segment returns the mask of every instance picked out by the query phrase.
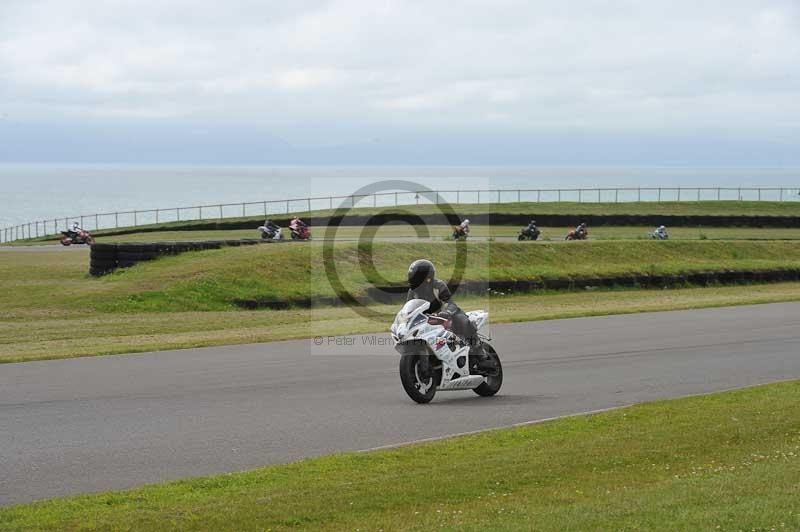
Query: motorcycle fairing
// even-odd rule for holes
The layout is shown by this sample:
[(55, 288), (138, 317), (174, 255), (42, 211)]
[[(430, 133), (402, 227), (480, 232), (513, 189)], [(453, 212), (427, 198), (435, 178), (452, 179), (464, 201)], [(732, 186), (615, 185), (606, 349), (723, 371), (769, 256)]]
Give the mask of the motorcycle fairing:
[[(414, 342), (425, 342), (429, 351), (433, 353), (442, 363), (442, 381), (437, 387), (442, 390), (457, 390), (472, 389), (484, 382), (485, 378), (479, 375), (470, 375), (469, 365), (469, 355), (470, 347), (458, 344), (456, 335), (442, 325), (429, 323), (427, 317), (424, 313), (431, 306), (428, 301), (420, 299), (412, 299), (406, 303), (397, 315), (391, 329), (393, 339), (398, 346), (398, 351), (405, 352), (405, 345)], [(478, 328), (486, 323), (489, 314), (484, 311), (473, 311), (467, 314)]]

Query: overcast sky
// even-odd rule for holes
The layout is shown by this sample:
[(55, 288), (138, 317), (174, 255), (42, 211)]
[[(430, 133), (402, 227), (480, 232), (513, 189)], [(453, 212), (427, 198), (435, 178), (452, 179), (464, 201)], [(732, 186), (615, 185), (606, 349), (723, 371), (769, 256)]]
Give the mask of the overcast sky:
[(476, 1), (130, 0), (0, 0), (0, 161), (259, 163), (514, 164), (800, 164), (800, 2), (796, 0), (532, 1), (496, 0)]

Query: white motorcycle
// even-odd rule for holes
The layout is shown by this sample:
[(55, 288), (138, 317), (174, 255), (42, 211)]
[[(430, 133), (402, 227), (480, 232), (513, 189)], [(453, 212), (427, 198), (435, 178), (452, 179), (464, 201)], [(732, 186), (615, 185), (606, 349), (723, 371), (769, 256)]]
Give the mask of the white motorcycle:
[(259, 226), (258, 229), (260, 231), (262, 240), (266, 240), (279, 241), (283, 240), (282, 228), (278, 227), (276, 228), (272, 228), (265, 226)]
[[(470, 346), (463, 343), (450, 329), (450, 320), (424, 313), (430, 308), (430, 302), (420, 299), (414, 299), (407, 302), (397, 315), (391, 329), (392, 338), (396, 349), (401, 355), (399, 368), (402, 385), (410, 398), (418, 403), (427, 403), (432, 400), (437, 390), (472, 390), (480, 396), (493, 396), (500, 390), (503, 379), (502, 367), (498, 355), (488, 342), (489, 338), (478, 334), (481, 345), (477, 348), (492, 359), (495, 369), (489, 372), (478, 370), (474, 365), (476, 356), (470, 356)], [(488, 322), (488, 312), (477, 310), (466, 314), (478, 331)]]

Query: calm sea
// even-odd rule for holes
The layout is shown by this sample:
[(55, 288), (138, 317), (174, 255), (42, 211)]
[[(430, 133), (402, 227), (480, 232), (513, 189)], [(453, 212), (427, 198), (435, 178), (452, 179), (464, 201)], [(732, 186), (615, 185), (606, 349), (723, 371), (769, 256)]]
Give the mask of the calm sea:
[(738, 168), (706, 167), (428, 167), (320, 166), (160, 166), (87, 165), (0, 165), (0, 227), (40, 219), (60, 218), (102, 212), (249, 201), (273, 200), (292, 197), (347, 195), (368, 184), (385, 179), (404, 179), (414, 181), (435, 189), (519, 188), (649, 186), (769, 186), (800, 187), (800, 167)]

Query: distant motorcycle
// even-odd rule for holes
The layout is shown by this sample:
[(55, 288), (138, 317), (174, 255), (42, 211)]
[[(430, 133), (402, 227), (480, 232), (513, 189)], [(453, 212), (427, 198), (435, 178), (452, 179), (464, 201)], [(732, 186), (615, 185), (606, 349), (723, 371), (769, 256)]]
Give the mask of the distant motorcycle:
[(649, 233), (648, 234), (649, 238), (656, 240), (668, 240), (669, 238), (668, 234), (666, 233), (660, 233), (656, 231)]
[(588, 236), (588, 230), (586, 231), (579, 232), (575, 230), (571, 230), (564, 239), (567, 240), (586, 240)]
[(292, 240), (310, 240), (311, 234), (309, 227), (306, 225), (298, 225), (296, 226), (290, 227)]
[(284, 239), (281, 228), (276, 226), (259, 226), (258, 229), (261, 233), (262, 240), (281, 241)]
[(451, 237), (454, 240), (466, 240), (468, 236), (468, 231), (459, 226), (453, 228), (453, 231)]
[(530, 230), (526, 228), (522, 230), (518, 236), (518, 241), (523, 241), (528, 240), (533, 241), (537, 241), (541, 233), (541, 231), (537, 228)]
[(77, 231), (70, 230), (61, 232), (62, 236), (60, 243), (65, 246), (69, 246), (73, 244), (84, 244), (91, 245), (95, 243), (94, 237), (86, 230), (81, 229)]

